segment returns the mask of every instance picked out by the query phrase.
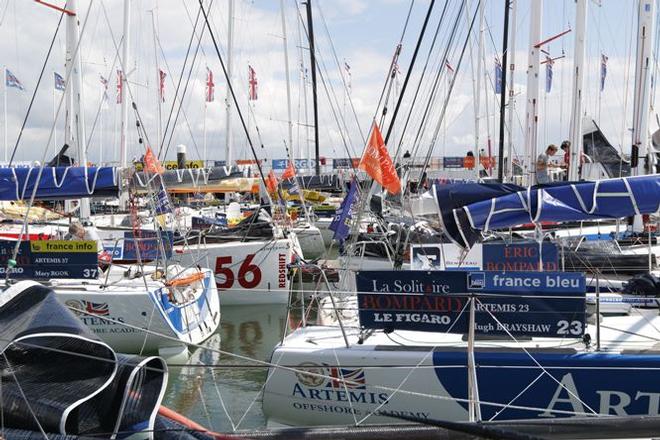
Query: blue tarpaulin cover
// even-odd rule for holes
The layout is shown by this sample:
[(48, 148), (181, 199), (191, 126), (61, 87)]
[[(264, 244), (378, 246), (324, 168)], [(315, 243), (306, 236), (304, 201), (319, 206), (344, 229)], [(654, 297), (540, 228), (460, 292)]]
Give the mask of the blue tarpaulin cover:
[(36, 183), (37, 187), (36, 200), (53, 200), (70, 199), (86, 197), (106, 197), (117, 196), (119, 191), (119, 179), (117, 169), (110, 167), (44, 167), (42, 174), (39, 177), (39, 167), (31, 167), (27, 168), (0, 168), (0, 200), (6, 201), (19, 200), (30, 200)]
[(537, 223), (545, 221), (566, 222), (605, 219), (617, 219), (634, 215), (656, 213), (660, 206), (660, 175), (651, 175), (602, 180), (594, 182), (572, 182), (565, 185), (537, 187), (498, 197), (473, 203), (461, 208), (454, 209), (454, 213), (466, 245), (471, 245), (474, 241), (467, 237), (473, 232), (503, 229), (527, 223)]
[(435, 195), (442, 224), (448, 236), (454, 241), (465, 247), (465, 240), (462, 238), (454, 216), (454, 210), (460, 208), (469, 204), (521, 191), (525, 188), (512, 184), (488, 183), (459, 183), (455, 184), (434, 184), (433, 191)]

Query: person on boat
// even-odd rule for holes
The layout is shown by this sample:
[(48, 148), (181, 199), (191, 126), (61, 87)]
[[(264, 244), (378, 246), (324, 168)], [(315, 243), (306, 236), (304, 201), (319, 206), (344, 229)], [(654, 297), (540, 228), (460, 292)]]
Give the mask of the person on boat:
[(538, 156), (536, 163), (536, 179), (538, 184), (542, 184), (549, 183), (551, 180), (548, 172), (550, 168), (561, 168), (561, 166), (551, 162), (550, 159), (551, 156), (555, 155), (558, 150), (555, 144), (550, 144), (545, 151)]
[(87, 228), (81, 223), (77, 221), (73, 221), (69, 226), (68, 233), (64, 236), (64, 240), (81, 241), (95, 241), (97, 244), (98, 259), (102, 269), (104, 270), (107, 265), (111, 262), (112, 258), (109, 252), (104, 249), (102, 241), (97, 230), (93, 225)]

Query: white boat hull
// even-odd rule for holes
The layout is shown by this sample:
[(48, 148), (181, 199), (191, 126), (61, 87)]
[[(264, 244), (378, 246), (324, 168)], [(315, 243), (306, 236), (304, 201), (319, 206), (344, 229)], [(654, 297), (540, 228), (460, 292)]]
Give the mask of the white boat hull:
[[(310, 327), (297, 330), (276, 347), (270, 363), (288, 368), (271, 367), (263, 396), (263, 409), (270, 425), (337, 425), (410, 423), (395, 417), (399, 415), (425, 420), (468, 421), (467, 346), (461, 335), (454, 335), (401, 331), (386, 334), (378, 332), (361, 341), (358, 328), (347, 328), (346, 335), (350, 347), (346, 347), (341, 331), (336, 327)], [(653, 334), (660, 320), (655, 313), (642, 317), (609, 317), (604, 325), (636, 329), (637, 336), (602, 328), (604, 345), (602, 353), (587, 349), (580, 339), (565, 340), (559, 348), (555, 338), (539, 338), (527, 344), (527, 352), (510, 340), (486, 341), (476, 346), (477, 382), (482, 420), (502, 420), (580, 416), (600, 414), (635, 415), (657, 415), (656, 396), (660, 396), (660, 384), (654, 378), (660, 365), (660, 356), (645, 339), (647, 334)], [(588, 326), (588, 334), (595, 335), (594, 326)]]
[(256, 241), (201, 244), (190, 244), (186, 247), (175, 247), (175, 252), (185, 266), (194, 266), (198, 264), (208, 267), (214, 268), (216, 284), (222, 305), (277, 304), (288, 303), (290, 282), (288, 275), (288, 265), (296, 254), (301, 254), (295, 235), (291, 234), (288, 238), (265, 241)]
[(162, 284), (149, 281), (145, 284), (141, 278), (120, 282), (105, 288), (98, 282), (90, 282), (86, 280), (54, 280), (51, 284), (59, 299), (73, 311), (90, 329), (115, 350), (130, 353), (157, 353), (167, 358), (188, 354), (188, 344), (200, 344), (216, 331), (220, 323), (220, 309), (218, 296), (212, 272), (206, 268), (204, 279), (200, 281), (198, 288), (187, 291), (184, 298), (178, 297), (178, 301), (172, 301), (167, 289)]

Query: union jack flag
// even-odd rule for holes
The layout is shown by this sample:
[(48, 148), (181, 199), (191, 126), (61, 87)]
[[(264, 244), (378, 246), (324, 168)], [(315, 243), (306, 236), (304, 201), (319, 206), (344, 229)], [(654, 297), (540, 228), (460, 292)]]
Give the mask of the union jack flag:
[(55, 90), (65, 91), (65, 86), (66, 86), (64, 78), (56, 72), (54, 72), (54, 86)]
[(116, 101), (117, 105), (122, 103), (123, 95), (123, 76), (122, 72), (119, 68), (117, 71), (117, 87), (116, 85), (117, 93)]
[(256, 100), (258, 99), (257, 90), (258, 84), (255, 71), (249, 64), (248, 66), (248, 70), (249, 96), (249, 100)]
[(215, 87), (213, 75), (213, 73), (207, 66), (206, 92), (206, 99), (205, 97), (206, 102), (213, 102), (214, 100), (214, 93)]
[(101, 316), (105, 316), (109, 315), (109, 307), (107, 303), (97, 303), (83, 300), (85, 307), (85, 311), (90, 314), (100, 315)]
[(6, 79), (6, 87), (12, 87), (17, 88), (20, 90), (24, 90), (24, 86), (22, 84), (15, 75), (11, 73), (8, 69), (5, 69)]
[(165, 79), (167, 75), (165, 72), (160, 69), (159, 70), (159, 92), (162, 102), (165, 102)]
[(366, 389), (366, 385), (364, 369), (360, 368), (356, 369), (349, 369), (334, 367), (329, 367), (329, 374), (331, 378), (325, 386), (337, 389), (341, 389), (345, 388), (350, 389)]

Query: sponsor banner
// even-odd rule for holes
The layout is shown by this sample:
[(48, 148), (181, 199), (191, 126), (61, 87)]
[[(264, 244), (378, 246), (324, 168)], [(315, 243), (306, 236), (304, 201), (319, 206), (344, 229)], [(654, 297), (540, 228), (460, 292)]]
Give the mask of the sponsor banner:
[(162, 231), (159, 235), (156, 231), (142, 230), (139, 237), (136, 241), (133, 231), (128, 231), (124, 232), (124, 240), (104, 245), (104, 249), (110, 253), (113, 260), (126, 260), (130, 261), (147, 260), (155, 260), (161, 258), (162, 249), (165, 251), (165, 258), (169, 258), (172, 256), (173, 234), (171, 231)]
[(224, 160), (217, 160), (215, 161), (214, 162), (214, 167), (222, 167), (226, 166), (226, 161)]
[(542, 268), (546, 271), (554, 271), (559, 270), (559, 254), (556, 244), (552, 243), (543, 243), (541, 249), (537, 243), (493, 243), (491, 244), (483, 244), (483, 264), (482, 269), (488, 271), (538, 271), (542, 261)]
[(364, 271), (356, 274), (360, 323), (366, 328), (457, 333), (467, 333), (469, 323), (468, 292), (478, 293), (475, 308), (475, 331), (480, 334), (504, 334), (553, 337), (581, 337), (585, 332), (585, 280), (583, 274), (555, 272), (530, 273), (526, 272), (406, 271), (391, 272), (381, 271)]
[(456, 168), (463, 168), (464, 166), (464, 158), (462, 157), (443, 157), (443, 168), (447, 169)]
[(58, 253), (62, 252), (67, 253), (97, 253), (97, 242), (92, 240), (84, 241), (54, 240), (37, 240), (35, 241), (30, 241), (30, 249), (32, 253)]
[[(294, 159), (294, 165), (296, 170), (303, 169), (308, 169), (315, 168), (317, 162), (313, 159)], [(272, 170), (285, 170), (288, 166), (288, 159), (272, 159)]]
[[(185, 165), (185, 169), (195, 169), (204, 168), (204, 160), (186, 160)], [(178, 161), (164, 161), (162, 164), (166, 170), (178, 169)]]
[[(32, 242), (24, 241), (20, 243), (18, 253), (16, 257), (16, 267), (9, 269), (11, 279), (25, 279), (44, 280), (56, 278), (65, 279), (76, 278), (95, 279), (98, 275), (98, 258), (96, 241), (61, 241), (57, 240), (50, 243), (46, 241), (38, 241)], [(0, 241), (0, 274), (4, 275), (6, 273), (8, 261), (12, 257), (16, 243), (11, 241)]]
[(567, 295), (582, 294), (586, 293), (586, 282), (584, 274), (576, 272), (469, 272), (467, 276), (468, 291), (495, 293), (546, 293), (559, 292)]
[(542, 267), (544, 271), (555, 271), (559, 269), (559, 253), (557, 247), (554, 243), (543, 243), (541, 254), (538, 243), (529, 242), (530, 243), (495, 243), (475, 244), (466, 255), (462, 249), (452, 244), (443, 244), (437, 243), (431, 244), (411, 245), (411, 270), (474, 270), (497, 271), (538, 271), (542, 258)]
[[(187, 160), (185, 166), (186, 169), (197, 169), (204, 168), (204, 160)], [(178, 169), (178, 161), (168, 160), (170, 161), (163, 161), (162, 166), (167, 170), (171, 170)], [(142, 171), (144, 168), (144, 164), (137, 162), (135, 166), (136, 171)]]
[(431, 244), (411, 245), (411, 270), (478, 270), (482, 268), (482, 249), (481, 244), (477, 244), (472, 247), (466, 255), (462, 250), (453, 244), (447, 244), (435, 243)]
[(349, 158), (338, 158), (334, 159), (333, 160), (333, 169), (348, 169), (352, 168), (352, 160)]

